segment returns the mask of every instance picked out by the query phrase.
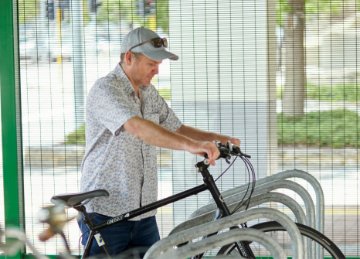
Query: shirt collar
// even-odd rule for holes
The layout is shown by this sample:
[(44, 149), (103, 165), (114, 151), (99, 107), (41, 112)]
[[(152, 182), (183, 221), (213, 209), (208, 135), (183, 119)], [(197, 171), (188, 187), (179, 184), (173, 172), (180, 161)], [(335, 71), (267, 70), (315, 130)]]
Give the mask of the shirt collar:
[[(123, 81), (124, 83), (125, 90), (130, 94), (134, 94), (135, 93), (131, 83), (124, 71), (120, 64), (121, 63), (118, 63), (113, 71), (113, 72), (119, 80)], [(140, 89), (143, 93), (147, 92), (149, 86), (141, 86)]]
[(125, 91), (129, 94), (134, 94), (134, 90), (131, 83), (121, 66), (120, 63), (118, 63), (113, 71), (113, 72), (119, 80), (123, 82), (123, 84)]

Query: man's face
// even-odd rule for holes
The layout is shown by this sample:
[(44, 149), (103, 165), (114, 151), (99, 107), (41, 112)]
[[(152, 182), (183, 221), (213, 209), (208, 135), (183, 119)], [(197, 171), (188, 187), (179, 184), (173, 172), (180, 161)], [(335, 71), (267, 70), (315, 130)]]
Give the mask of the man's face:
[(138, 56), (133, 56), (133, 60), (131, 68), (132, 72), (132, 76), (135, 83), (140, 86), (144, 86), (149, 85), (152, 79), (159, 71), (159, 66), (162, 62), (152, 60), (143, 55), (136, 55)]

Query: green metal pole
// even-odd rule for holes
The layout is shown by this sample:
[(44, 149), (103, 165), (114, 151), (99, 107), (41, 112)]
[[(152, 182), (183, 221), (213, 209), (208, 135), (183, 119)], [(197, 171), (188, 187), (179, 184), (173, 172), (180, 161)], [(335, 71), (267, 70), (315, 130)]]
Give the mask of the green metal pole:
[[(21, 165), (21, 155), (20, 126), (20, 113), (18, 108), (20, 104), (18, 90), (18, 58), (14, 46), (18, 46), (17, 33), (15, 33), (16, 23), (14, 8), (13, 0), (0, 0), (0, 88), (1, 102), (2, 144), (3, 166), (4, 199), (5, 219), (5, 227), (13, 226), (23, 228), (24, 224), (23, 209), (23, 183)], [(21, 258), (21, 252), (11, 258)]]

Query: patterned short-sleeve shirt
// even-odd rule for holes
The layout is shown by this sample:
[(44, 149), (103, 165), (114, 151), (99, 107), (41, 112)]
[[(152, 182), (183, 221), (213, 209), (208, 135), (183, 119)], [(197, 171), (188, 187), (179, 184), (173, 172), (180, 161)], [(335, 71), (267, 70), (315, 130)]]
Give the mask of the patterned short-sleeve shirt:
[[(89, 212), (95, 212), (109, 216), (116, 216), (148, 204), (157, 200), (157, 157), (156, 147), (147, 144), (124, 130), (123, 126), (126, 121), (135, 116), (150, 120), (172, 131), (178, 130), (182, 123), (152, 85), (141, 87), (140, 92), (141, 99), (135, 93), (131, 84), (120, 65), (117, 65), (115, 69), (106, 76), (97, 80), (89, 92), (86, 107), (86, 150), (82, 165), (81, 191), (88, 191), (96, 189), (106, 189), (110, 193), (109, 197), (92, 199), (86, 206)], [(152, 211), (133, 219), (136, 220), (155, 215), (156, 211)]]

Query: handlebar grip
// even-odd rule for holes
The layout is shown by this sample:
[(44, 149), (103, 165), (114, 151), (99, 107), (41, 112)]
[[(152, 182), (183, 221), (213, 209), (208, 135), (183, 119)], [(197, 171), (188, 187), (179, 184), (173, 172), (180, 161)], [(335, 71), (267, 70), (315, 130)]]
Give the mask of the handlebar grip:
[[(216, 145), (220, 153), (218, 159), (222, 158), (229, 159), (232, 157), (230, 156), (238, 156), (242, 157), (251, 158), (251, 156), (247, 154), (242, 152), (239, 146), (237, 146), (229, 142), (227, 144), (223, 144), (220, 142), (215, 142)], [(208, 163), (207, 161), (208, 157), (207, 154), (204, 154), (205, 161), (206, 165)]]

